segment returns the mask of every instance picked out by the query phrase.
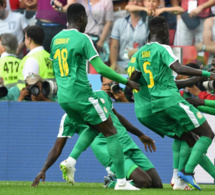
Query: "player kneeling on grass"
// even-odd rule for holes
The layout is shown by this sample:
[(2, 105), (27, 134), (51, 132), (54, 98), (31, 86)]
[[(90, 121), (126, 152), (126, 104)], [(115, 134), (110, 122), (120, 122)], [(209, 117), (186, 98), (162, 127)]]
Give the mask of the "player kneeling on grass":
[[(125, 169), (126, 175), (128, 180), (133, 180), (132, 182), (136, 187), (143, 188), (163, 188), (162, 183), (160, 178), (156, 170), (150, 161), (143, 153), (137, 145), (136, 145), (127, 132), (128, 131), (139, 137), (139, 139), (144, 143), (146, 151), (148, 147), (149, 151), (156, 150), (156, 148), (152, 139), (145, 135), (135, 127), (128, 122), (123, 116), (116, 112), (114, 108), (111, 100), (107, 94), (103, 91), (95, 92), (100, 99), (100, 100), (105, 102), (105, 108), (109, 111), (115, 127), (117, 128), (117, 132), (119, 136), (119, 141), (122, 146), (124, 154), (124, 159)], [(44, 183), (45, 179), (45, 174), (48, 169), (57, 159), (60, 155), (63, 148), (68, 138), (72, 137), (75, 133), (80, 134), (85, 134), (89, 131), (92, 131), (87, 125), (83, 124), (76, 125), (70, 120), (66, 114), (62, 118), (59, 132), (58, 137), (53, 147), (49, 153), (48, 157), (43, 167), (40, 172), (35, 179), (32, 185), (37, 187), (41, 178)], [(97, 158), (104, 167), (110, 167), (111, 172), (116, 172), (111, 159), (107, 151), (106, 138), (100, 133), (94, 131), (98, 135), (95, 139), (91, 145), (92, 150)], [(74, 174), (75, 170), (74, 166), (70, 166), (70, 162), (74, 163), (75, 159), (73, 158), (75, 153), (79, 150), (76, 144), (68, 159), (62, 162), (60, 166), (63, 172), (63, 176), (65, 180), (74, 184)], [(105, 183), (104, 187), (110, 188), (114, 188), (116, 184), (116, 181), (112, 180), (112, 177), (108, 176), (105, 179)]]

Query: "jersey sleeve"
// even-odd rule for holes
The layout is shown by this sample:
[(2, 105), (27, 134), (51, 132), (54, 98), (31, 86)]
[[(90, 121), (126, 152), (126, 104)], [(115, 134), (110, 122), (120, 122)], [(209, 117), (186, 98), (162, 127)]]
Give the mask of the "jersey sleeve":
[(84, 34), (83, 35), (83, 54), (88, 61), (90, 61), (96, 57), (99, 56), (99, 55), (92, 41), (88, 35)]
[(173, 53), (173, 51), (171, 47), (166, 45), (162, 45), (160, 50), (159, 50), (161, 53), (162, 58), (162, 62), (166, 65), (170, 67), (174, 62), (178, 60), (178, 57), (174, 55), (176, 54)]
[(136, 70), (141, 71), (139, 63), (139, 51), (137, 54), (132, 56), (131, 61), (133, 57), (133, 61), (134, 60), (136, 61), (133, 63)]

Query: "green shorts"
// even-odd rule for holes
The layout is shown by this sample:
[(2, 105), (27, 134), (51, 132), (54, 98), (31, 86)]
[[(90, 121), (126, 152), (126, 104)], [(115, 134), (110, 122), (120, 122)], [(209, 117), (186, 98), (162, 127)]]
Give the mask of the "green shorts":
[(88, 125), (84, 124), (77, 124), (71, 123), (71, 122), (68, 116), (66, 115), (68, 114), (64, 114), (61, 119), (59, 130), (57, 137), (60, 138), (66, 137), (67, 138), (72, 138), (76, 132), (79, 135), (84, 131), (88, 129), (90, 129), (90, 127)]
[(93, 96), (95, 97), (90, 97), (81, 101), (77, 102), (64, 103), (60, 103), (60, 106), (65, 110), (68, 115), (69, 118), (75, 123), (85, 123), (93, 125), (95, 125), (105, 121), (108, 119), (109, 115), (108, 111), (105, 106), (97, 96)]
[(172, 137), (176, 135), (180, 137), (184, 132), (187, 132), (199, 127), (200, 126), (205, 122), (205, 118), (201, 113), (200, 111), (186, 101), (179, 103), (159, 112), (154, 113), (148, 117), (141, 118), (137, 119), (145, 126), (162, 136), (166, 135), (167, 136)]
[[(128, 150), (128, 151), (124, 153), (124, 165), (126, 177), (128, 180), (130, 176), (133, 171), (138, 167), (139, 167), (143, 170), (146, 171), (152, 168), (154, 168), (153, 164), (150, 161), (144, 154), (141, 150), (137, 148), (137, 149)], [(115, 173), (114, 166), (112, 163), (111, 167), (111, 171)]]

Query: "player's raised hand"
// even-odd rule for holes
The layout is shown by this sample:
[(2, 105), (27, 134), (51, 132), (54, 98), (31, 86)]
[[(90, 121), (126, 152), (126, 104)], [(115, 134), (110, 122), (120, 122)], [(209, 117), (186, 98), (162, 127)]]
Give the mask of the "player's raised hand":
[(40, 180), (41, 178), (42, 180), (42, 182), (45, 183), (45, 172), (40, 172), (36, 177), (33, 182), (31, 186), (34, 187), (38, 187)]
[(153, 151), (151, 150), (156, 151), (155, 141), (153, 140), (149, 137), (145, 135), (141, 135), (140, 137), (139, 135), (139, 138), (144, 145), (146, 151), (148, 151), (149, 148), (150, 152), (151, 152)]
[(132, 89), (135, 89), (139, 91), (140, 89), (140, 85), (137, 83), (128, 79), (128, 81), (126, 85), (127, 86)]

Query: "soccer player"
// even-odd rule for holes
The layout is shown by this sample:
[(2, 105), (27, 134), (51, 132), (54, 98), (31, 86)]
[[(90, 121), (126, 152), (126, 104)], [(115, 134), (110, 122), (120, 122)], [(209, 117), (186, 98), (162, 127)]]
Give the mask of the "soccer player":
[[(173, 177), (171, 181), (171, 185), (173, 186), (173, 190), (191, 190), (193, 189), (182, 180), (177, 177), (178, 170), (179, 170), (183, 169), (190, 155), (192, 149), (188, 145), (185, 141), (181, 140), (177, 137), (174, 137), (175, 138), (173, 142), (172, 148), (173, 152)], [(143, 82), (142, 83), (141, 89), (138, 93), (134, 91), (135, 103), (136, 101), (135, 108), (136, 114), (139, 118), (143, 117), (147, 114), (147, 110), (150, 111), (150, 105), (148, 104), (151, 99), (147, 89), (147, 85), (144, 85), (144, 79), (140, 77), (139, 83)], [(201, 111), (205, 111), (210, 114), (214, 113), (214, 108), (213, 108), (215, 103), (211, 101), (206, 101), (205, 104), (204, 103), (204, 99), (203, 101), (196, 98), (189, 98), (188, 100), (196, 107)], [(206, 171), (214, 178), (215, 178), (215, 167), (208, 157), (204, 155), (199, 163), (200, 166)], [(194, 77), (190, 78), (181, 80), (175, 80), (176, 85), (178, 89), (183, 88), (186, 86), (193, 84), (199, 81), (205, 81), (206, 77)], [(137, 54), (134, 54), (128, 66), (128, 74), (130, 78), (131, 74), (135, 69), (136, 58)], [(199, 139), (193, 133), (192, 136), (195, 143)], [(154, 132), (157, 133), (162, 137), (164, 137), (165, 135), (154, 129)], [(144, 98), (144, 104), (142, 104), (142, 98)], [(172, 137), (172, 136), (173, 135), (169, 134), (166, 136)]]
[[(58, 100), (60, 105), (66, 112), (71, 120), (78, 124), (81, 123), (86, 123), (96, 130), (103, 133), (107, 140), (107, 145), (108, 151), (113, 161), (114, 166), (116, 170), (117, 179), (117, 183), (114, 190), (139, 190), (126, 181), (124, 169), (123, 152), (119, 142), (116, 129), (113, 125), (112, 120), (104, 105), (91, 89), (87, 76), (86, 69), (87, 60), (93, 65), (97, 72), (106, 77), (128, 86), (134, 89), (139, 89), (139, 84), (129, 80), (116, 73), (102, 62), (90, 38), (84, 33), (87, 22), (87, 17), (85, 9), (81, 4), (75, 3), (77, 4), (72, 4), (68, 7), (67, 12), (68, 28), (62, 31), (55, 36), (52, 41), (50, 58), (53, 62), (53, 67), (56, 80), (58, 87)], [(67, 159), (61, 163), (61, 168), (65, 173), (70, 172), (74, 172), (74, 168), (77, 158), (92, 142), (95, 137), (95, 133), (92, 131), (88, 131), (87, 134), (83, 133), (79, 138), (78, 144), (80, 145), (79, 149), (73, 159)]]
[[(194, 76), (205, 76), (215, 81), (215, 74), (210, 72), (193, 69), (179, 64), (178, 58), (173, 53), (171, 48), (167, 45), (169, 40), (168, 27), (166, 20), (162, 17), (157, 17), (150, 20), (149, 25), (150, 34), (148, 38), (149, 42), (138, 51), (136, 55), (136, 61), (135, 65), (137, 70), (142, 73), (143, 84), (141, 84), (141, 88), (144, 84), (148, 87), (144, 89), (149, 95), (151, 101), (144, 100), (138, 92), (137, 95), (141, 100), (139, 106), (147, 105), (148, 109), (140, 114), (136, 113), (139, 121), (148, 128), (162, 135), (167, 135), (171, 137), (177, 136), (186, 141), (189, 146), (193, 148), (184, 169), (177, 173), (179, 177), (199, 190), (202, 190), (195, 181), (193, 175), (193, 171), (209, 147), (214, 137), (214, 133), (201, 113), (181, 97), (178, 91), (178, 89), (174, 81), (172, 70), (179, 74)], [(190, 132), (194, 133), (201, 138), (194, 143)], [(135, 98), (135, 108), (137, 103)]]
[[(105, 91), (97, 91), (96, 94), (101, 100), (105, 102), (105, 105), (113, 121), (114, 126), (116, 127), (119, 138), (120, 144), (122, 145), (124, 156), (124, 163), (126, 175), (127, 179), (132, 180), (135, 186), (142, 188), (162, 188), (162, 183), (160, 178), (156, 170), (150, 161), (143, 153), (137, 145), (136, 145), (127, 132), (128, 131), (139, 137), (139, 138), (144, 144), (146, 149), (152, 150), (156, 150), (154, 143), (154, 141), (144, 134), (131, 124), (121, 115), (113, 108), (113, 104), (110, 98)], [(60, 154), (66, 142), (67, 138), (71, 137), (76, 133), (80, 135), (85, 131), (93, 131), (85, 124), (80, 124), (76, 125), (70, 120), (66, 114), (62, 118), (59, 133), (55, 144), (49, 154), (45, 164), (33, 182), (32, 186), (37, 186), (41, 178), (44, 182), (45, 177), (45, 173), (50, 166), (56, 161)], [(115, 173), (115, 168), (109, 154), (107, 150), (107, 142), (103, 134), (99, 133), (91, 145), (91, 147), (96, 157), (104, 167), (110, 167), (110, 170)], [(105, 187), (110, 188), (115, 186), (116, 182), (111, 180), (109, 183), (106, 183)], [(62, 176), (65, 177), (65, 175)]]
[[(176, 139), (174, 139), (172, 148), (173, 152), (173, 177), (171, 181), (171, 185), (173, 186), (173, 190), (191, 190), (193, 189), (182, 180), (177, 177), (178, 170), (179, 170), (183, 169), (190, 155), (191, 149), (193, 149), (189, 147), (185, 141), (181, 140), (177, 137), (173, 137)], [(150, 114), (150, 104), (149, 103), (151, 99), (149, 92), (148, 94), (147, 85), (143, 83), (145, 81), (143, 77), (138, 81), (144, 86), (141, 86), (141, 90), (140, 90), (137, 95), (137, 91), (134, 91), (135, 103), (136, 101), (135, 107), (135, 111), (138, 118), (141, 118), (146, 116), (144, 115)], [(193, 84), (199, 81), (205, 81), (206, 77), (198, 76), (199, 77), (194, 77), (186, 79), (180, 80), (175, 80), (176, 85), (178, 89), (183, 88), (186, 86)], [(205, 155), (201, 160), (199, 163), (202, 168), (206, 170), (214, 179), (215, 177), (215, 168), (213, 164), (207, 156)], [(135, 66), (137, 53), (135, 54), (134, 54), (128, 66), (128, 74), (130, 78), (132, 73), (135, 69)], [(212, 104), (214, 104), (211, 102), (207, 102), (207, 106), (201, 107), (203, 106), (198, 106), (198, 109), (204, 110), (208, 110), (210, 113), (213, 112)], [(200, 104), (201, 105), (204, 103), (198, 101), (198, 104), (193, 99), (189, 99), (196, 105)], [(166, 136), (165, 135), (154, 129), (154, 132), (158, 134), (162, 137)], [(192, 134), (193, 138), (194, 141), (198, 140), (198, 138)], [(166, 135), (170, 137), (175, 136), (172, 134), (171, 134)], [(210, 105), (211, 107), (207, 107)]]

